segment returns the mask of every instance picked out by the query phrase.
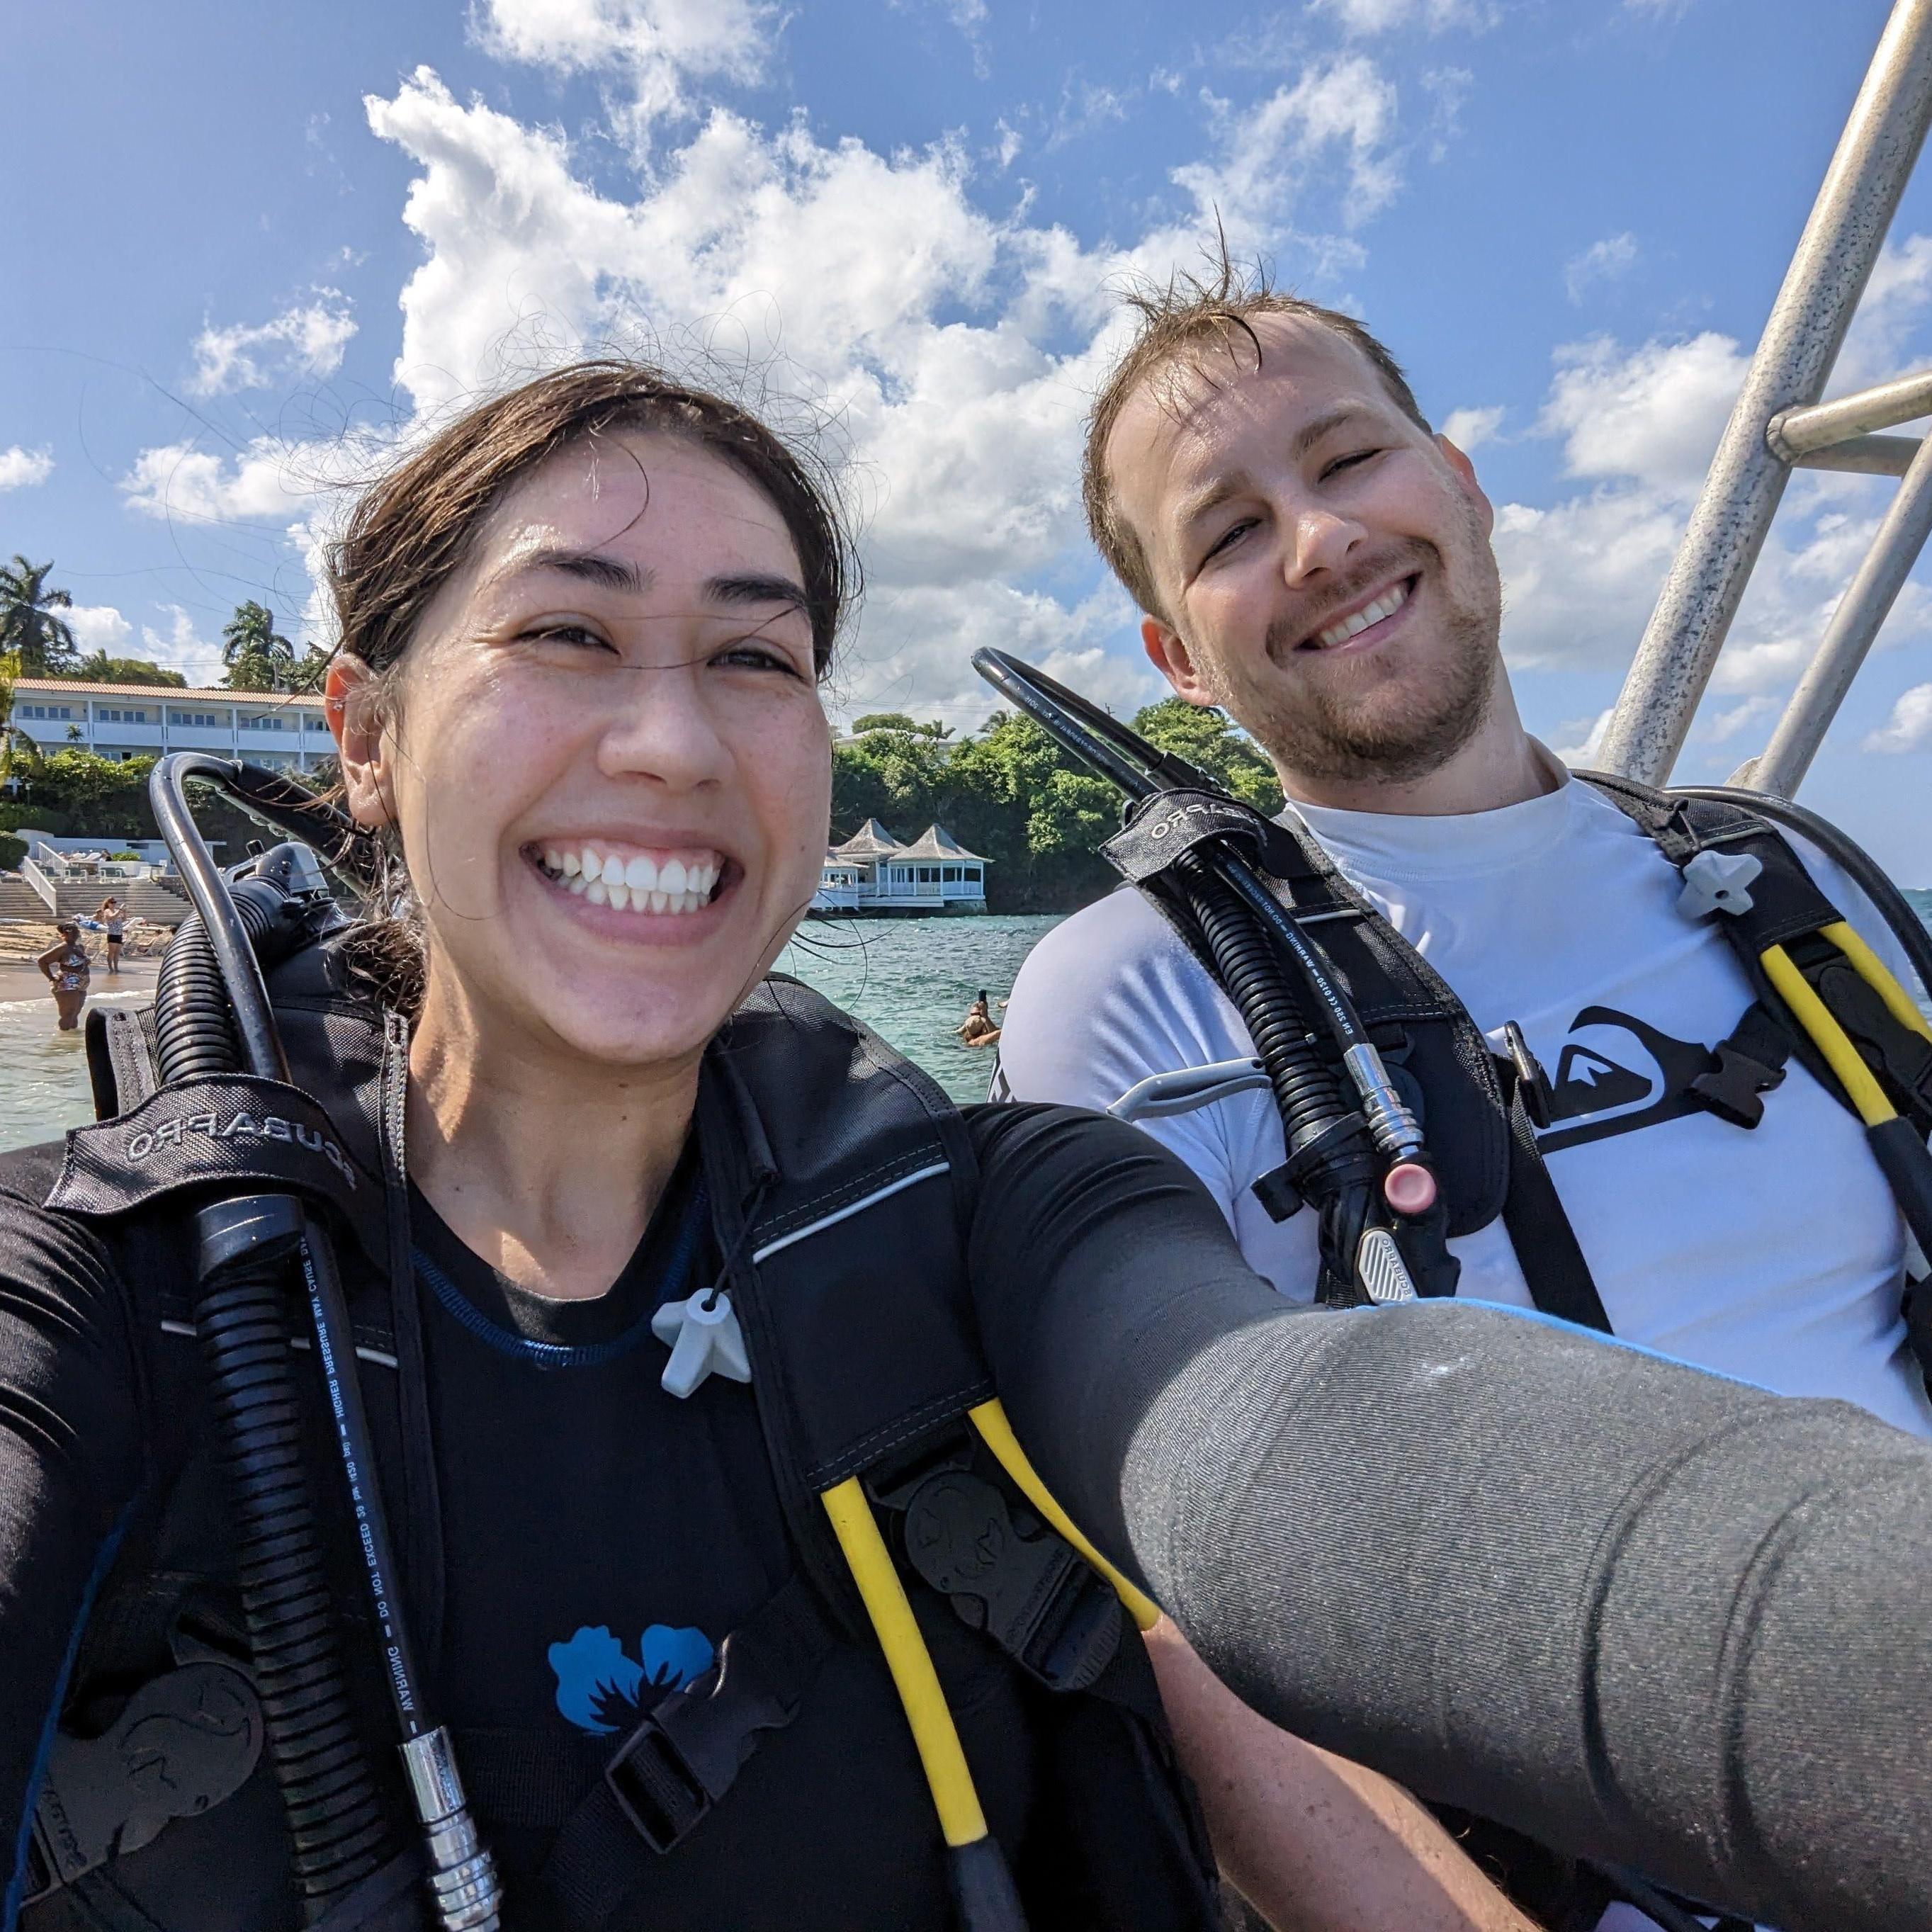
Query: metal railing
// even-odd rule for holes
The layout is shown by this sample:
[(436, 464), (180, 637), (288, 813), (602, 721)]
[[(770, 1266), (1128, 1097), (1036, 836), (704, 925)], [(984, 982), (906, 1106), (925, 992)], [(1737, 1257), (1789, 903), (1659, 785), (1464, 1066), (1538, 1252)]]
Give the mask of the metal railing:
[(1825, 404), (1819, 401), (1932, 121), (1932, 0), (1898, 0), (1826, 176), (1655, 608), (1613, 710), (1598, 763), (1652, 784), (1667, 782), (1795, 466), (1900, 476), (1900, 489), (1766, 749), (1732, 781), (1787, 797), (1793, 794), (1932, 529), (1932, 458), (1919, 439), (1877, 433), (1932, 412), (1932, 370), (1904, 377)]
[(40, 866), (31, 856), (22, 859), (20, 869), (21, 876), (46, 904), (50, 914), (56, 913), (58, 895), (55, 885)]

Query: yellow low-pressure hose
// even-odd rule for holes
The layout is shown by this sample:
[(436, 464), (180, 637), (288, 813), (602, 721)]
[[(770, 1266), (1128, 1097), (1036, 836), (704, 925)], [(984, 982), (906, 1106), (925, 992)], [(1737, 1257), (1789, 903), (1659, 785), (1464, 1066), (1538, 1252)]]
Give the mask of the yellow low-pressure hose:
[(988, 1827), (958, 1734), (921, 1631), (859, 1479), (853, 1477), (824, 1493), (821, 1498), (888, 1664), (924, 1769), (943, 1835), (950, 1847), (961, 1848), (986, 1838)]
[[(1764, 950), (1760, 960), (1772, 985), (1838, 1079), (1866, 1126), (1873, 1127), (1898, 1117), (1878, 1082), (1841, 1027), (1782, 946), (1774, 945)], [(1857, 967), (1859, 961), (1838, 939), (1834, 928), (1825, 929)]]
[(1820, 928), (1822, 936), (1838, 946), (1862, 976), (1876, 992), (1894, 1018), (1928, 1041), (1932, 1041), (1932, 1026), (1905, 988), (1870, 947), (1849, 924), (1841, 920)]
[(1000, 1402), (995, 1398), (968, 1412), (968, 1418), (993, 1455), (1040, 1514), (1098, 1572), (1110, 1582), (1139, 1630), (1151, 1629), (1162, 1616), (1162, 1610), (1098, 1551), (1069, 1517), (1043, 1484), (1020, 1444)]

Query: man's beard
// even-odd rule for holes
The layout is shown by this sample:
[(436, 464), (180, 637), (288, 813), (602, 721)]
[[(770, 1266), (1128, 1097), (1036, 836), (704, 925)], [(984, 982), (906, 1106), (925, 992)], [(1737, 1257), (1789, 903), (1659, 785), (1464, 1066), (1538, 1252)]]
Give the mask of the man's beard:
[[(1410, 783), (1432, 775), (1469, 742), (1486, 716), (1500, 662), (1496, 644), (1499, 603), (1492, 597), (1476, 603), (1450, 602), (1442, 622), (1448, 652), (1424, 689), (1406, 688), (1394, 704), (1381, 683), (1355, 692), (1304, 686), (1290, 693), (1271, 679), (1256, 680), (1246, 693), (1216, 692), (1216, 698), (1287, 772), (1313, 783)], [(1330, 600), (1337, 608), (1388, 578), (1407, 560), (1448, 596), (1450, 587), (1444, 559), (1436, 546), (1418, 540), (1381, 559)], [(1268, 662), (1281, 664), (1310, 632), (1308, 622), (1298, 620), (1291, 635), (1286, 625), (1271, 628), (1266, 640)]]

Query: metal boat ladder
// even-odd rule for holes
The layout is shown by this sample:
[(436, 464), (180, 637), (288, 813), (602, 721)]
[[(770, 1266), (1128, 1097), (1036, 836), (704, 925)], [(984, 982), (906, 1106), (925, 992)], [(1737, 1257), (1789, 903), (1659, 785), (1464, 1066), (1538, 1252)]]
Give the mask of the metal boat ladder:
[(1597, 764), (1653, 785), (1667, 782), (1794, 466), (1899, 476), (1899, 488), (1765, 750), (1731, 780), (1775, 796), (1792, 796), (1932, 530), (1932, 440), (1880, 433), (1932, 412), (1932, 370), (1906, 376), (1826, 404), (1820, 400), (1932, 121), (1932, 0), (1897, 0), (1790, 264), (1681, 544), (1614, 709)]

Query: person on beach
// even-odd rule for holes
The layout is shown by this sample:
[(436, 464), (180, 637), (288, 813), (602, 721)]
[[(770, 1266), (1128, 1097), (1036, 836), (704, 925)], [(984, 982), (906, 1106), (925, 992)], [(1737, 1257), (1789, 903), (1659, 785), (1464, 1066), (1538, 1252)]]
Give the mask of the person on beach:
[[(1311, 1318), (1245, 1265), (1214, 1202), (1174, 1156), (1129, 1126), (1058, 1106), (953, 1108), (928, 1076), (771, 963), (811, 905), (826, 850), (832, 764), (823, 691), (850, 582), (838, 523), (806, 466), (745, 410), (632, 364), (604, 362), (542, 376), (448, 422), (361, 500), (331, 555), (340, 643), (325, 692), (350, 812), (410, 889), (388, 918), (338, 930), (269, 964), (289, 1079), (148, 1078), (129, 1037), (110, 1072), (127, 1112), (0, 1163), (0, 1925), (417, 1930), (428, 1917), (400, 1802), (392, 1690), (416, 1661), (406, 1718), (445, 1741), (508, 1886), (504, 1922), (554, 1932), (699, 1924), (770, 1932), (1216, 1932), (1219, 1862), (1272, 1923), (1343, 1932), (1526, 1932), (1527, 1924), (1400, 1787), (1289, 1734), (1295, 1728), (1426, 1791), (1454, 1775), (1525, 1827), (1721, 1903), (1850, 1932), (1932, 1922), (1932, 1786), (1916, 1717), (1932, 1687), (1932, 1451), (1839, 1405), (1792, 1403), (1554, 1325), (1451, 1302)], [(291, 1188), (330, 1227), (353, 1351), (290, 1350), (270, 1311)], [(229, 1476), (280, 1484), (352, 1432), (347, 1376), (367, 1407), (370, 1459), (317, 1469), (307, 1508), (348, 1580), (317, 1609), (283, 1588), (301, 1514), (236, 1508)], [(152, 1025), (157, 1064), (221, 1049), (214, 948), (191, 931)], [(1228, 1748), (1210, 1670), (1281, 1724), (1263, 1756)], [(387, 1493), (398, 1559), (368, 1590), (369, 1484)], [(445, 1817), (454, 1784), (408, 1757), (412, 1787)], [(339, 1663), (342, 1718), (310, 1720)], [(280, 1450), (310, 1401), (310, 1455)]]
[(64, 1031), (76, 1030), (88, 992), (92, 962), (82, 941), (79, 923), (69, 920), (57, 924), (58, 940), (37, 957), (35, 963), (49, 981), (58, 1012), (57, 1030)]
[(998, 1042), (1001, 1029), (991, 1018), (988, 992), (982, 988), (975, 997), (962, 1024), (954, 1030), (968, 1047), (976, 1048), (990, 1046)]
[(121, 902), (111, 894), (97, 910), (95, 919), (104, 933), (107, 971), (110, 976), (118, 976), (124, 938), (125, 915)]

